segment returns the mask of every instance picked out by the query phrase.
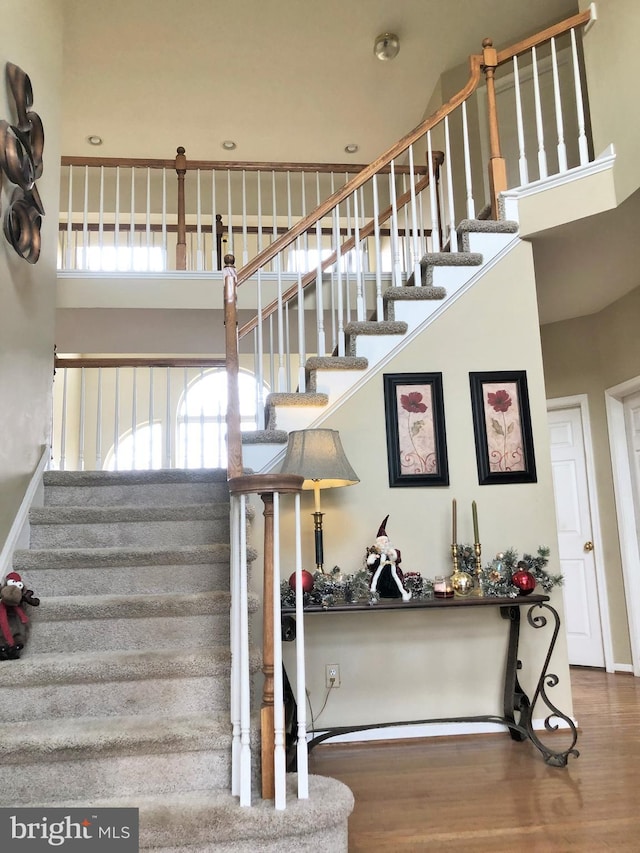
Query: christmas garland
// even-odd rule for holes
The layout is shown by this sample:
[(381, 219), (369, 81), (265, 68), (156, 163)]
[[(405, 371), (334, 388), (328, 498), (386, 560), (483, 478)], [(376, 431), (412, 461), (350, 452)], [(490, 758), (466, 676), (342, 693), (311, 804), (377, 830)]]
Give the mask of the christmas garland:
[[(512, 575), (520, 569), (529, 571), (545, 593), (562, 584), (564, 577), (560, 574), (551, 574), (546, 571), (550, 552), (549, 547), (539, 546), (536, 557), (526, 553), (519, 559), (517, 550), (511, 548), (498, 554), (495, 559), (482, 568), (480, 578), (481, 587), (485, 596), (507, 597), (515, 598), (520, 594), (520, 589), (511, 582)], [(303, 593), (304, 606), (315, 605), (326, 608), (345, 603), (368, 603), (374, 606), (380, 599), (378, 593), (370, 590), (371, 573), (366, 567), (352, 574), (344, 574), (337, 565), (328, 573), (316, 571), (313, 575), (313, 587)], [(403, 584), (415, 600), (433, 598), (433, 580), (422, 576), (420, 572), (407, 571), (403, 573)], [(458, 545), (458, 569), (469, 573), (475, 578), (475, 547), (468, 545)], [(287, 580), (281, 582), (281, 603), (283, 607), (295, 607), (295, 591)]]

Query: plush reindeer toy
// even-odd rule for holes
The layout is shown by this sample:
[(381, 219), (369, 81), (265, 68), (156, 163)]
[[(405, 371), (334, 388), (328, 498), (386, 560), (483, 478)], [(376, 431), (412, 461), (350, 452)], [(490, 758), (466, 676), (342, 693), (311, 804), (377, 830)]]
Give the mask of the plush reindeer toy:
[(17, 572), (9, 572), (0, 588), (0, 660), (18, 659), (26, 643), (29, 632), (29, 619), (23, 608), (24, 603), (34, 606), (40, 605), (40, 600), (35, 597), (32, 590), (26, 589), (21, 577)]

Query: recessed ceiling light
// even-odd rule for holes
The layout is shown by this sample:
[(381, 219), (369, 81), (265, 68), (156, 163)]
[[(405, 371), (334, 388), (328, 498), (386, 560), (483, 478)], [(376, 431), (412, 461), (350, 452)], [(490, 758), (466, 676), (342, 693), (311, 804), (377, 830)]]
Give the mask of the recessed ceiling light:
[(103, 138), (97, 135), (89, 135), (87, 138), (88, 143), (92, 145), (97, 146), (103, 144)]
[(356, 144), (349, 144), (345, 146), (345, 152), (351, 154), (355, 153), (359, 150), (359, 146)]
[(232, 150), (236, 149), (237, 145), (233, 140), (226, 140), (222, 142), (222, 148), (226, 150)]

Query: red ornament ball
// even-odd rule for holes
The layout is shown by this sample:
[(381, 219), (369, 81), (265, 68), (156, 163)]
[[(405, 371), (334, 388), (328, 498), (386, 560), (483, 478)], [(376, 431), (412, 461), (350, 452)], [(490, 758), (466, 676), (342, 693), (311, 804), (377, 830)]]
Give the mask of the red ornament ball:
[(520, 569), (512, 575), (511, 581), (519, 590), (519, 595), (528, 595), (535, 589), (536, 583), (535, 576), (529, 571), (525, 569)]
[[(303, 592), (308, 593), (313, 589), (314, 583), (314, 579), (312, 574), (306, 570), (302, 570), (301, 574), (302, 576), (302, 586)], [(296, 590), (296, 574), (294, 571), (289, 578), (289, 584), (292, 590)]]

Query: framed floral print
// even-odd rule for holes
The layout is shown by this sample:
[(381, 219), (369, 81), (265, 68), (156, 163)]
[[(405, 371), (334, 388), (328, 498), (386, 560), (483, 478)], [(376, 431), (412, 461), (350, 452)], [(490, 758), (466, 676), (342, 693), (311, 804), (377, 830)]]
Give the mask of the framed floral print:
[(526, 371), (502, 371), (469, 373), (479, 484), (531, 483), (537, 481), (526, 375)]
[(449, 486), (444, 410), (441, 373), (383, 374), (387, 441), (388, 470), (390, 487)]

